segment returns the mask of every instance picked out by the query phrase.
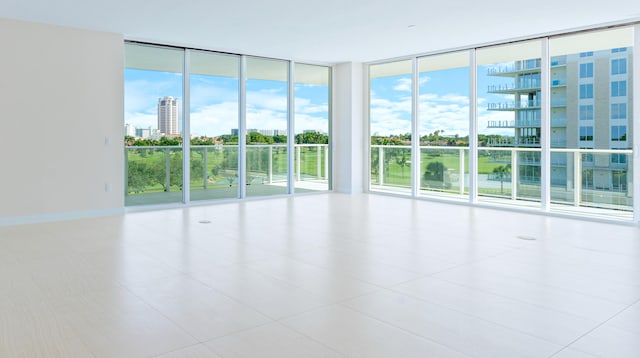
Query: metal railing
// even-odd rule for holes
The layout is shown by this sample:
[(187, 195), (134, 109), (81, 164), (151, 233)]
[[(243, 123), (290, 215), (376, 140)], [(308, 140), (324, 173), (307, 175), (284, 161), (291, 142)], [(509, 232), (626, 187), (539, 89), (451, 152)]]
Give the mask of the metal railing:
[(541, 103), (539, 100), (522, 100), (518, 102), (512, 101), (513, 102), (491, 103), (487, 103), (487, 110), (513, 110), (517, 109), (536, 108), (540, 107)]
[(515, 61), (511, 63), (505, 65), (495, 66), (490, 67), (486, 70), (488, 75), (495, 75), (512, 73), (525, 71), (540, 70), (541, 66), (541, 59), (533, 59), (531, 60), (527, 60)]
[(486, 144), (487, 146), (492, 147), (518, 146), (540, 146), (540, 138), (536, 137), (523, 137), (519, 138), (511, 137), (501, 137), (499, 138), (489, 138)]

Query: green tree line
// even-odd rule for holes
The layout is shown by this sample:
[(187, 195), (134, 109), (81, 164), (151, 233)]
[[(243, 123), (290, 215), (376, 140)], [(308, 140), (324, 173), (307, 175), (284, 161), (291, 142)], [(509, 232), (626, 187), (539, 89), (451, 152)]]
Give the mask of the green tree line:
[[(427, 134), (420, 137), (420, 146), (469, 146), (469, 136), (463, 136), (455, 135), (449, 136), (443, 135), (444, 131), (437, 130), (432, 133)], [(406, 133), (404, 134), (397, 134), (385, 136), (375, 135), (371, 135), (371, 145), (390, 145), (407, 146), (411, 145), (411, 133)], [(496, 140), (509, 138), (513, 137), (491, 134), (492, 135), (478, 134), (478, 145), (482, 147), (487, 145), (491, 140)]]
[[(158, 139), (144, 138), (137, 138), (130, 136), (124, 136), (124, 142), (126, 146), (176, 146), (182, 144), (182, 137), (162, 137)], [(215, 137), (209, 137), (203, 136), (199, 137), (195, 137), (190, 140), (190, 145), (208, 145), (225, 144), (229, 145), (238, 143), (238, 135), (226, 134)], [(287, 144), (287, 136), (283, 135), (276, 135), (270, 136), (264, 135), (258, 132), (251, 132), (247, 134), (247, 143), (252, 144)], [(329, 140), (328, 135), (320, 132), (307, 132), (294, 135), (294, 144), (328, 144)]]

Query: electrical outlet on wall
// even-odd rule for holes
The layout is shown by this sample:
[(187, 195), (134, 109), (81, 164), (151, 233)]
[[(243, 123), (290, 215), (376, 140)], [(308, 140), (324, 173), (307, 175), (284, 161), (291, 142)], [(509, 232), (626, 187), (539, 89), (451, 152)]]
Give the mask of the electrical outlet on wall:
[(105, 182), (104, 189), (106, 193), (107, 191), (107, 193), (112, 191), (112, 187), (111, 183), (107, 182)]

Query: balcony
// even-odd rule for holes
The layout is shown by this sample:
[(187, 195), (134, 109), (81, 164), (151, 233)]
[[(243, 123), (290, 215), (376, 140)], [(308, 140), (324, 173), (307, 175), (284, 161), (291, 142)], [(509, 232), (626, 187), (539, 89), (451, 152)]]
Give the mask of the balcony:
[(540, 83), (537, 81), (529, 81), (529, 83), (517, 85), (513, 84), (490, 85), (486, 88), (488, 93), (501, 94), (507, 94), (526, 93), (534, 91), (540, 90)]
[(492, 76), (512, 76), (515, 74), (530, 72), (540, 72), (541, 66), (541, 59), (531, 59), (533, 60), (516, 61), (506, 65), (488, 67), (487, 71), (487, 75)]
[(541, 128), (541, 121), (538, 119), (522, 119), (515, 121), (487, 121), (487, 128)]
[[(126, 205), (142, 205), (178, 202), (182, 201), (183, 187), (182, 146), (125, 146), (126, 165)], [(189, 181), (191, 200), (238, 198), (238, 145), (195, 145), (191, 147), (189, 174)], [(246, 154), (247, 171), (246, 180), (247, 191), (256, 196), (287, 193), (287, 147), (284, 143), (271, 145), (247, 145)], [(297, 192), (305, 191), (328, 190), (329, 155), (327, 144), (295, 144), (294, 185)]]
[(525, 137), (521, 138), (509, 137), (501, 137), (499, 138), (489, 138), (486, 145), (490, 147), (519, 147), (517, 146), (526, 147), (540, 147), (540, 138), (536, 137)]
[[(470, 177), (476, 174), (477, 195), (484, 200), (503, 199), (532, 205), (541, 198), (540, 148), (519, 148), (479, 147), (477, 158), (477, 174), (469, 173), (469, 147), (451, 147), (421, 146), (419, 158), (419, 195), (468, 200)], [(625, 163), (611, 163), (605, 168), (598, 168), (602, 172), (594, 174), (593, 159), (597, 155), (608, 157), (614, 153), (622, 157), (621, 161), (628, 162), (634, 154), (631, 150), (558, 149), (551, 149), (551, 161), (550, 165), (553, 169), (550, 187), (552, 204), (562, 207), (578, 207), (594, 209), (603, 209), (615, 216), (628, 216), (632, 211), (633, 203), (631, 175)], [(403, 159), (411, 158), (411, 146), (393, 146), (371, 145), (371, 190), (411, 195), (411, 179), (415, 164)]]
[[(516, 61), (505, 65), (497, 66), (493, 66), (487, 69), (487, 75), (492, 76), (506, 76), (511, 77), (516, 74), (531, 72), (541, 72), (541, 59), (530, 59), (532, 60)], [(566, 57), (561, 58), (552, 58), (550, 64), (552, 68), (554, 68), (566, 66)]]
[(566, 66), (567, 63), (566, 56), (560, 56), (556, 57), (552, 57), (551, 60), (551, 67), (559, 67)]
[(494, 103), (487, 103), (487, 110), (496, 111), (510, 111), (532, 109), (540, 109), (541, 104), (539, 100), (523, 100), (518, 102), (514, 101), (510, 102)]
[(487, 124), (487, 128), (515, 128), (515, 121), (488, 121)]

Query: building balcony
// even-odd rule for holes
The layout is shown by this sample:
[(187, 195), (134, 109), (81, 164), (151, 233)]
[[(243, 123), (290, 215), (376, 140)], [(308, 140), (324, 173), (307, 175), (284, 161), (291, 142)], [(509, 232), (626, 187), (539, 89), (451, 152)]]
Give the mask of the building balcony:
[[(487, 75), (492, 76), (497, 76), (512, 77), (517, 74), (525, 73), (540, 72), (541, 70), (541, 59), (533, 59), (531, 60), (517, 61), (504, 65), (498, 66), (494, 66), (487, 69)], [(566, 66), (566, 58), (551, 59), (551, 67), (553, 68), (562, 67)]]
[[(527, 93), (541, 90), (541, 82), (537, 80), (533, 80), (526, 83), (514, 84), (513, 83), (505, 84), (491, 85), (487, 86), (487, 93), (498, 94), (510, 94)], [(555, 79), (551, 81), (551, 88), (557, 88), (566, 87), (566, 80)]]
[(557, 56), (559, 57), (555, 57), (551, 58), (551, 67), (559, 67), (566, 66), (567, 63), (566, 56)]
[(519, 85), (511, 84), (489, 85), (487, 89), (487, 93), (500, 94), (513, 94), (534, 92), (541, 89), (540, 83), (536, 81), (535, 83), (523, 84)]
[[(125, 179), (126, 197), (126, 205), (143, 205), (173, 202), (182, 196), (183, 186), (183, 173), (182, 160), (183, 150), (181, 146), (125, 146), (126, 165)], [(206, 198), (211, 199), (237, 198), (238, 188), (240, 180), (238, 162), (239, 149), (237, 144), (219, 145), (190, 145), (189, 187), (192, 199)], [(288, 179), (287, 168), (288, 157), (286, 144), (248, 144), (245, 151), (246, 163), (245, 186), (255, 195), (272, 195), (276, 193), (286, 193)], [(294, 149), (294, 169), (293, 178), (296, 188), (306, 191), (328, 190), (329, 153), (327, 144), (295, 144)]]
[(541, 128), (541, 120), (518, 120), (516, 121), (487, 121), (487, 128)]
[(499, 138), (489, 138), (486, 145), (492, 147), (540, 147), (540, 138), (534, 137), (517, 138), (513, 137), (503, 137)]
[(539, 100), (523, 100), (519, 102), (512, 101), (514, 102), (492, 103), (487, 103), (487, 110), (496, 111), (512, 111), (519, 110), (536, 109), (540, 109), (541, 105)]
[(516, 61), (505, 65), (488, 67), (487, 71), (487, 75), (492, 76), (500, 76), (511, 77), (514, 75), (522, 73), (540, 72), (541, 68), (541, 59), (530, 59), (532, 60)]
[(487, 128), (515, 128), (515, 121), (488, 121), (487, 126)]
[[(419, 146), (418, 163), (411, 163), (411, 146), (377, 145), (370, 145), (370, 180), (371, 190), (409, 195), (412, 187), (412, 176), (419, 170), (419, 195), (431, 195), (461, 199), (468, 198), (470, 179), (475, 178), (478, 197), (491, 197), (515, 200), (520, 200), (523, 196), (535, 201), (540, 200), (541, 174), (540, 148), (510, 148), (482, 145), (477, 150), (477, 173), (470, 173), (468, 164), (470, 156), (469, 147)], [(605, 150), (552, 148), (550, 167), (553, 169), (550, 180), (553, 202), (559, 204), (597, 208), (612, 209), (617, 213), (630, 211), (632, 207), (632, 196), (629, 191), (630, 183), (626, 176), (629, 171), (625, 163), (615, 163), (609, 160), (606, 167), (594, 168), (594, 163), (601, 158), (610, 158), (614, 152), (618, 161), (627, 162), (633, 157), (633, 150)], [(593, 174), (595, 169), (608, 170), (610, 175)]]

